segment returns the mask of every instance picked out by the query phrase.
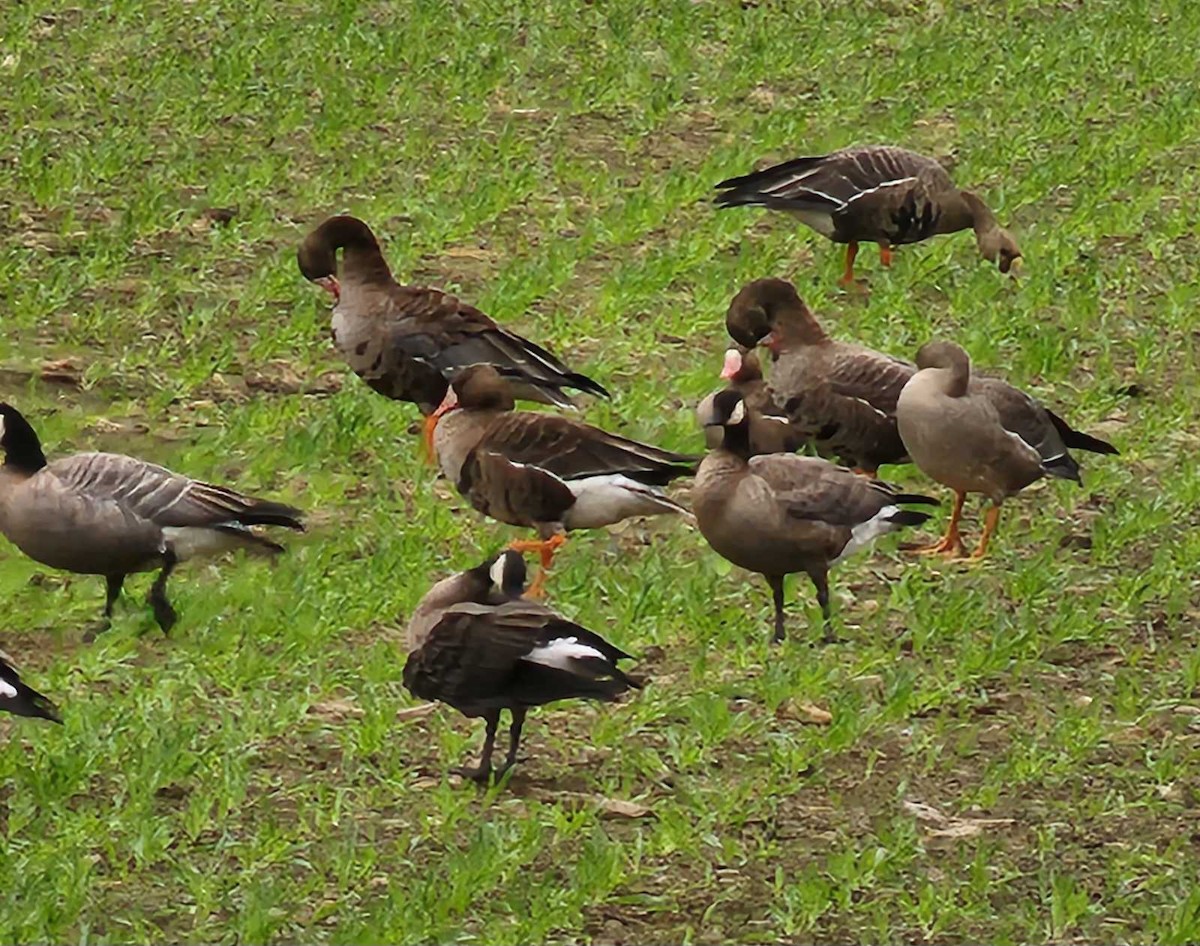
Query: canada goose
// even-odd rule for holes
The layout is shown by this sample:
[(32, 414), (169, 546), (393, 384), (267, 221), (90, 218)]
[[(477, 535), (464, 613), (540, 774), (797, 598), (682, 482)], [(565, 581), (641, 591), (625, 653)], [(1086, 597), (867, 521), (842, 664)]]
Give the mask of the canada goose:
[[(618, 668), (617, 661), (632, 658), (594, 633), (539, 604), (521, 598), (527, 570), (520, 554), (511, 550), (490, 558), (474, 568), (436, 583), (416, 607), (407, 630), (408, 657), (403, 672), (404, 685), (418, 698), (446, 703), (468, 718), (483, 717), (487, 728), (479, 766), (456, 768), (454, 772), (481, 783), (499, 777), (516, 763), (523, 724), (529, 708), (567, 699), (614, 700), (631, 687), (641, 687)], [(501, 711), (507, 709), (511, 717), (509, 749), (502, 767), (493, 772), (491, 760)]]
[(62, 720), (58, 708), (46, 696), (24, 684), (7, 654), (0, 651), (0, 709), (18, 716), (42, 718), (61, 724)]
[(918, 242), (937, 235), (973, 228), (981, 256), (1007, 274), (1022, 256), (1013, 236), (999, 225), (988, 205), (972, 191), (958, 189), (944, 168), (933, 158), (893, 146), (857, 146), (818, 156), (798, 158), (717, 184), (719, 208), (753, 205), (789, 212), (818, 233), (836, 243), (847, 244), (845, 271), (839, 282), (844, 285), (854, 282), (853, 266), (860, 242), (877, 242), (883, 266), (891, 266), (893, 246)]
[[(297, 252), (302, 276), (327, 290), (334, 298), (332, 329), (333, 341), (354, 372), (376, 391), (391, 399), (414, 402), (426, 417), (426, 447), (430, 446), (438, 408), (445, 396), (449, 376), (464, 366), (489, 363), (506, 369), (505, 377), (514, 397), (568, 408), (572, 403), (562, 390), (571, 388), (606, 398), (610, 392), (592, 379), (569, 370), (557, 357), (538, 345), (503, 328), (483, 312), (440, 290), (400, 285), (395, 281), (372, 231), (363, 221), (348, 215), (331, 216), (307, 236)], [(339, 272), (337, 250), (343, 250)]]
[(105, 576), (107, 587), (103, 626), (107, 623), (128, 573), (161, 569), (148, 595), (156, 620), (165, 633), (178, 617), (166, 597), (166, 583), (177, 563), (199, 555), (210, 555), (236, 548), (271, 554), (281, 552), (283, 547), (251, 530), (252, 525), (277, 525), (303, 532), (300, 510), (282, 504), (250, 497), (219, 486), (192, 480), (156, 465), (124, 455), (105, 453), (80, 453), (47, 463), (35, 430), (13, 406), (0, 403), (0, 447), (6, 456), (0, 470), (0, 532), (29, 557), (44, 565), (70, 572)]
[[(751, 281), (733, 298), (725, 319), (730, 337), (749, 348), (762, 344), (773, 354), (772, 389), (794, 429), (809, 434), (817, 451), (873, 476), (880, 465), (910, 461), (896, 424), (896, 407), (901, 391), (918, 369), (915, 364), (851, 343), (830, 339), (793, 287), (786, 280), (770, 278)], [(1078, 465), (1067, 448), (1109, 454), (1118, 452), (1112, 445), (1077, 430), (1031, 396), (1001, 379), (972, 375), (970, 390), (986, 396), (996, 408), (1006, 426), (1036, 446), (1045, 461), (1053, 461), (1078, 475)]]
[(720, 444), (702, 460), (692, 491), (693, 512), (700, 530), (714, 551), (736, 565), (764, 576), (772, 591), (775, 610), (773, 642), (784, 640), (784, 577), (790, 573), (805, 572), (813, 582), (824, 619), (824, 641), (835, 641), (830, 616), (828, 577), (829, 568), (880, 536), (905, 526), (922, 524), (930, 514), (902, 509), (901, 503), (937, 504), (931, 497), (900, 493), (881, 482), (869, 480), (819, 458), (782, 454), (750, 456), (748, 414), (740, 393), (728, 389), (715, 395), (710, 413), (700, 421), (720, 434)]
[(694, 474), (696, 458), (646, 445), (565, 417), (544, 413), (514, 411), (513, 397), (494, 366), (478, 365), (463, 370), (454, 379), (443, 406), (443, 418), (435, 432), (434, 448), (443, 474), (480, 513), (512, 525), (536, 528), (539, 540), (513, 543), (512, 548), (540, 553), (542, 568), (530, 593), (540, 594), (555, 551), (564, 543), (567, 530), (601, 528), (632, 517), (688, 512), (659, 489), (675, 478)]
[[(773, 390), (764, 379), (759, 359), (753, 351), (744, 351), (739, 348), (729, 348), (725, 354), (721, 378), (729, 382), (729, 387), (742, 395), (749, 416), (750, 430), (750, 446), (752, 454), (785, 453), (795, 452), (804, 445), (806, 437), (791, 425), (777, 401)], [(703, 400), (697, 409), (698, 415), (708, 415), (715, 392)]]
[[(939, 543), (919, 551), (962, 555), (965, 551), (957, 528), (967, 492), (981, 492), (991, 500), (983, 533), (971, 559), (982, 559), (996, 528), (1003, 500), (1048, 474), (1081, 483), (1079, 469), (1063, 440), (1080, 447), (1077, 438), (1086, 438), (1094, 452), (1116, 454), (1112, 445), (1067, 428), (1065, 437), (1062, 421), (1013, 388), (1001, 395), (1015, 406), (1007, 411), (998, 408), (995, 390), (972, 385), (969, 356), (960, 346), (939, 340), (922, 346), (917, 355), (917, 371), (900, 392), (897, 410), (898, 431), (915, 464), (928, 476), (955, 491), (955, 502), (945, 536)], [(1023, 402), (1008, 392), (1025, 397)]]

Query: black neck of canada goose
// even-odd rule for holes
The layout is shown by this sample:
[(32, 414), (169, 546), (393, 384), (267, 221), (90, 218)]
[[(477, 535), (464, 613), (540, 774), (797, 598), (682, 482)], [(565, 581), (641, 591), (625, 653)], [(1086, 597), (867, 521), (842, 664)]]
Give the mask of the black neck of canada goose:
[(967, 395), (970, 379), (970, 359), (964, 349), (951, 342), (938, 341), (925, 344), (917, 353), (917, 366), (920, 371), (936, 372), (937, 382), (942, 393), (950, 397), (961, 397)]
[(30, 474), (35, 473), (47, 464), (41, 448), (39, 439), (33, 428), (19, 411), (7, 404), (0, 404), (0, 447), (5, 453), (4, 467)]
[[(298, 261), (302, 274), (311, 281), (329, 277), (340, 277), (341, 281), (353, 285), (381, 287), (392, 287), (395, 282), (375, 236), (367, 224), (355, 217), (348, 215), (337, 215), (327, 219), (307, 236), (298, 251)], [(337, 264), (336, 253), (340, 249), (342, 253), (340, 272)]]

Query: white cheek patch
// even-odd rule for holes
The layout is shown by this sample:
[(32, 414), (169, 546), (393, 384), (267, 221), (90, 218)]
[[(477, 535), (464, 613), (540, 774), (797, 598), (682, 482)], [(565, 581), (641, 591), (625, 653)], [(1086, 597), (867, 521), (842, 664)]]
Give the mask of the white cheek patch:
[(493, 564), (489, 570), (489, 576), (492, 584), (498, 589), (503, 587), (506, 561), (506, 556), (502, 553)]
[(745, 406), (744, 401), (738, 401), (729, 418), (729, 424), (734, 425), (741, 423), (745, 417)]
[(5, 431), (5, 424), (3, 416), (0, 416), (0, 439), (2, 439), (4, 435)]

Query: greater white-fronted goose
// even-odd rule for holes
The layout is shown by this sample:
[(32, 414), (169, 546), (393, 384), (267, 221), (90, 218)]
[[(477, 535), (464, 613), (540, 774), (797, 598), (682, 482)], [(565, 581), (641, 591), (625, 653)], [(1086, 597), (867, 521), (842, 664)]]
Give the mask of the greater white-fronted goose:
[(18, 716), (46, 719), (61, 724), (62, 720), (58, 710), (54, 703), (45, 696), (24, 683), (7, 654), (0, 650), (0, 709)]
[(937, 504), (930, 497), (900, 493), (884, 483), (869, 480), (819, 458), (782, 454), (751, 456), (748, 416), (742, 396), (731, 389), (716, 394), (710, 414), (701, 422), (720, 434), (720, 444), (702, 460), (692, 491), (693, 512), (700, 530), (714, 551), (740, 567), (763, 575), (772, 590), (775, 610), (773, 641), (784, 639), (784, 577), (804, 571), (814, 583), (824, 619), (824, 640), (835, 640), (830, 619), (828, 569), (881, 535), (928, 520), (930, 514), (899, 508), (904, 504)]
[(854, 282), (853, 267), (860, 241), (878, 243), (883, 266), (891, 266), (891, 247), (922, 241), (936, 235), (973, 228), (981, 256), (1006, 274), (1022, 256), (1012, 235), (999, 225), (993, 212), (974, 192), (957, 188), (944, 168), (933, 158), (893, 146), (858, 146), (823, 155), (797, 158), (753, 173), (721, 181), (715, 188), (724, 192), (715, 199), (719, 207), (754, 205), (788, 212), (821, 235), (847, 247), (843, 285)]
[(546, 413), (514, 411), (514, 398), (495, 367), (479, 364), (463, 370), (453, 379), (434, 438), (434, 449), (443, 473), (477, 511), (505, 523), (537, 529), (538, 541), (513, 543), (513, 549), (539, 552), (542, 568), (531, 592), (540, 593), (555, 550), (563, 544), (567, 530), (602, 528), (632, 517), (676, 513), (686, 514), (686, 510), (659, 489), (676, 478), (694, 474), (697, 458), (647, 445), (572, 419)]
[[(456, 773), (480, 783), (502, 775), (516, 763), (523, 724), (530, 708), (566, 699), (615, 700), (631, 687), (641, 687), (617, 667), (618, 660), (633, 658), (599, 636), (538, 603), (522, 599), (526, 570), (521, 555), (509, 550), (468, 571), (438, 582), (416, 607), (407, 631), (408, 658), (403, 671), (404, 685), (418, 698), (446, 703), (469, 718), (482, 717), (487, 725), (480, 765), (455, 769)], [(503, 765), (494, 772), (491, 761), (501, 710), (508, 710), (511, 718), (509, 749)]]
[(237, 548), (274, 555), (284, 548), (249, 527), (268, 524), (303, 531), (300, 511), (284, 504), (246, 496), (230, 489), (190, 479), (153, 464), (124, 455), (92, 452), (76, 454), (47, 463), (36, 433), (26, 419), (12, 406), (0, 403), (0, 447), (6, 456), (0, 471), (0, 532), (29, 557), (44, 565), (71, 572), (104, 576), (108, 585), (102, 626), (106, 626), (127, 574), (160, 569), (148, 597), (156, 620), (165, 633), (178, 617), (166, 597), (166, 582), (178, 563), (200, 555), (212, 555)]
[(907, 458), (895, 426), (895, 405), (900, 391), (916, 369), (910, 364), (862, 346), (829, 338), (791, 283), (777, 278), (763, 278), (745, 285), (732, 300), (726, 315), (727, 331), (737, 343), (751, 349), (762, 343), (772, 353), (771, 389), (793, 429), (809, 439), (822, 456), (833, 458), (873, 476), (881, 464), (906, 462)]
[[(331, 216), (307, 236), (298, 250), (298, 265), (304, 277), (330, 292), (334, 299), (332, 326), (333, 341), (354, 372), (376, 391), (392, 399), (416, 403), (426, 418), (427, 447), (437, 420), (436, 410), (444, 399), (450, 375), (467, 365), (490, 364), (505, 369), (505, 378), (515, 398), (566, 407), (572, 404), (564, 389), (572, 389), (607, 398), (610, 392), (592, 379), (571, 371), (548, 350), (502, 327), (483, 312), (438, 289), (397, 284), (369, 226), (351, 215)], [(342, 250), (340, 270), (336, 256)]]
[[(726, 317), (727, 331), (736, 342), (749, 348), (763, 343), (775, 360), (770, 381), (776, 402), (781, 404), (794, 429), (808, 434), (820, 455), (835, 458), (872, 476), (881, 464), (909, 462), (907, 452), (896, 425), (896, 407), (900, 392), (917, 371), (916, 364), (858, 345), (829, 338), (789, 281), (770, 278), (750, 282), (733, 298)], [(1005, 426), (1036, 446), (1045, 461), (1078, 474), (1078, 466), (1067, 448), (1110, 454), (1118, 451), (1110, 444), (1075, 429), (1028, 394), (998, 378), (971, 375), (970, 389), (987, 397), (1000, 413)]]
[(917, 353), (917, 372), (904, 387), (897, 402), (898, 430), (913, 461), (925, 474), (955, 491), (955, 503), (945, 536), (939, 543), (919, 551), (962, 555), (965, 551), (957, 528), (967, 492), (980, 492), (991, 501), (980, 542), (970, 558), (982, 559), (998, 523), (1002, 501), (1047, 474), (1081, 483), (1079, 468), (1063, 442), (1068, 436), (1077, 447), (1081, 437), (1090, 442), (1083, 448), (1103, 453), (1117, 453), (1112, 445), (1072, 430), (1027, 395), (991, 378), (983, 385), (972, 384), (969, 355), (959, 346), (942, 341), (925, 344)]

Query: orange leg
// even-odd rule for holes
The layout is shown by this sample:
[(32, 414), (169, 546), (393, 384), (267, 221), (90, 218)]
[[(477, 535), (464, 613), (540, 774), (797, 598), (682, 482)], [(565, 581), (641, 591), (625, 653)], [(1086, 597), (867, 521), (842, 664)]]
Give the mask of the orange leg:
[(872, 469), (857, 467), (853, 467), (852, 472), (856, 475), (862, 476), (873, 480), (877, 478), (877, 469)]
[(893, 261), (893, 255), (890, 245), (884, 244), (879, 244), (880, 252), (880, 259), (882, 266), (886, 268), (891, 266)]
[(839, 279), (839, 285), (848, 286), (854, 284), (854, 274), (853, 270), (854, 262), (858, 252), (858, 242), (850, 242), (847, 246), (844, 275)]
[(910, 550), (917, 554), (945, 554), (953, 556), (961, 556), (966, 552), (958, 528), (965, 499), (965, 493), (955, 491), (955, 501), (945, 535), (941, 540), (933, 545)]
[(537, 598), (543, 597), (545, 593), (545, 582), (555, 553), (566, 541), (566, 536), (560, 532), (545, 540), (517, 540), (509, 544), (510, 549), (521, 553), (532, 552), (538, 552), (540, 559), (540, 569), (533, 582), (526, 591), (526, 597)]
[(1000, 506), (992, 505), (986, 513), (984, 529), (976, 548), (969, 557), (969, 561), (981, 561), (986, 555), (989, 541), (996, 529), (1000, 516)]

